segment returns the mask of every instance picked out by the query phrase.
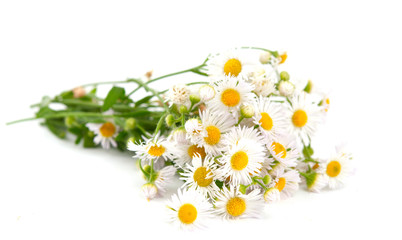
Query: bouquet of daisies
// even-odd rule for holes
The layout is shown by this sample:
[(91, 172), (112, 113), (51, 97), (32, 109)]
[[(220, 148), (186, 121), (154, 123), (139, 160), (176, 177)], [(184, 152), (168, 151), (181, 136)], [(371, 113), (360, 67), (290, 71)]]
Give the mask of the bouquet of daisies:
[[(330, 159), (315, 158), (311, 140), (317, 128), (325, 119), (330, 103), (328, 95), (315, 89), (310, 80), (298, 80), (291, 78), (287, 71), (279, 71), (288, 54), (261, 48), (244, 47), (208, 56), (200, 66), (156, 78), (149, 71), (143, 79), (130, 78), (125, 81), (88, 84), (62, 93), (54, 98), (44, 97), (40, 103), (32, 105), (39, 108), (36, 117), (22, 120), (44, 119), (43, 124), (58, 137), (65, 138), (68, 132), (75, 135), (77, 145), (82, 141), (84, 147), (101, 146), (105, 149), (114, 148), (132, 151), (146, 182), (141, 189), (148, 200), (162, 196), (174, 178), (182, 179), (182, 185), (168, 203), (168, 213), (171, 221), (183, 228), (203, 226), (203, 220), (214, 215), (229, 219), (258, 217), (264, 205), (289, 198), (302, 184), (308, 191), (317, 192), (326, 187), (340, 188), (351, 171), (351, 155), (341, 149)], [(160, 91), (150, 87), (150, 83), (188, 71), (205, 77), (207, 81), (176, 84), (165, 90)], [(104, 99), (97, 96), (97, 85), (110, 84), (135, 84), (136, 88), (127, 94), (123, 87), (113, 86)], [(147, 96), (134, 100), (135, 93), (141, 89), (145, 90)], [(51, 103), (59, 103), (65, 107), (61, 110), (54, 110)]]

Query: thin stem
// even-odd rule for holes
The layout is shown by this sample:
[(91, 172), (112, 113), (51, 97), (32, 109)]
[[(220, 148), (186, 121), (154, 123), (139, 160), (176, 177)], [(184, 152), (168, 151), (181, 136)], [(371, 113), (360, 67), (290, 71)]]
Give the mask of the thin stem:
[(164, 101), (159, 94), (160, 93), (158, 93), (153, 89), (148, 86), (146, 86), (148, 85), (140, 80), (134, 79), (132, 80), (137, 83), (141, 86), (144, 87), (145, 90), (152, 93), (153, 95), (159, 99), (164, 108), (165, 108), (166, 112), (170, 112), (170, 109), (169, 109)]
[(157, 126), (154, 132), (153, 136), (155, 137), (158, 132), (162, 126), (162, 124), (167, 114), (165, 113), (159, 120), (157, 124)]

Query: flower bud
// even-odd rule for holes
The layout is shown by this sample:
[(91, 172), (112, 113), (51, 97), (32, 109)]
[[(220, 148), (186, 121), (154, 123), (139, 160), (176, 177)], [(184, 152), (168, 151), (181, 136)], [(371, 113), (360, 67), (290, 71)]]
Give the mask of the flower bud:
[(201, 97), (195, 94), (191, 94), (190, 97), (190, 102), (194, 105), (198, 103), (198, 101), (199, 103), (201, 99), (199, 98)]
[(279, 64), (282, 64), (286, 61), (287, 57), (287, 52), (282, 52), (284, 53), (280, 53), (280, 60)]
[(188, 112), (188, 108), (184, 105), (181, 105), (179, 109), (179, 113), (183, 114)]
[(262, 180), (265, 185), (268, 185), (271, 181), (271, 179), (270, 174), (269, 176), (268, 174), (264, 176)]
[(294, 83), (293, 85), (290, 81), (283, 81), (282, 79), (279, 83), (278, 87), (279, 91), (282, 96), (286, 96), (286, 97), (290, 96), (294, 93), (295, 89)]
[(243, 105), (243, 107), (242, 105), (240, 109), (241, 115), (245, 118), (250, 118), (254, 116), (255, 110), (254, 112), (254, 107), (251, 105)]
[(199, 88), (199, 93), (201, 100), (201, 101), (206, 102), (214, 98), (216, 94), (216, 92), (214, 88), (210, 85), (204, 85)]
[(171, 114), (170, 114), (166, 116), (165, 121), (167, 126), (170, 127), (175, 123), (175, 119), (173, 115)]
[(280, 74), (280, 79), (286, 81), (288, 81), (290, 78), (289, 73), (285, 71), (282, 71)]
[(65, 118), (65, 125), (69, 128), (70, 128), (76, 124), (76, 118), (73, 116), (69, 116)]
[(158, 190), (155, 184), (149, 183), (142, 185), (141, 189), (144, 195), (148, 201), (156, 197), (158, 192)]
[(76, 98), (80, 98), (85, 96), (86, 94), (86, 92), (84, 88), (80, 86), (81, 87), (77, 87), (72, 90), (73, 94), (73, 97)]
[(305, 92), (310, 93), (312, 92), (313, 86), (313, 82), (310, 80), (308, 80), (308, 82), (304, 89)]
[(127, 131), (132, 130), (135, 128), (136, 124), (136, 120), (133, 118), (128, 118), (127, 120), (126, 118), (125, 124), (125, 128), (123, 128)]
[(259, 61), (263, 64), (265, 64), (269, 63), (269, 62), (271, 59), (272, 54), (271, 53), (267, 51), (263, 51), (260, 55)]

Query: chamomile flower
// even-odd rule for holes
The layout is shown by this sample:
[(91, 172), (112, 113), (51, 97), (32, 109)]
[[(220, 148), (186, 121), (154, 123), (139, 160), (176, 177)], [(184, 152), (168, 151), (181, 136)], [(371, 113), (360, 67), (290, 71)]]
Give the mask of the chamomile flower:
[(187, 144), (188, 142), (186, 135), (186, 131), (184, 127), (181, 127), (176, 129), (171, 132), (168, 138), (168, 141), (170, 141), (174, 143), (175, 144), (181, 145), (182, 144)]
[(197, 145), (205, 148), (206, 153), (215, 155), (219, 155), (222, 149), (225, 145), (222, 141), (222, 135), (230, 130), (231, 127), (235, 124), (235, 120), (230, 114), (223, 112), (214, 112), (207, 109), (201, 112), (200, 111), (200, 116), (203, 128), (205, 135), (203, 136), (199, 136), (196, 140)]
[(307, 93), (301, 92), (293, 97), (291, 100), (291, 107), (289, 104), (289, 109), (287, 118), (288, 120), (288, 131), (302, 138), (304, 142), (309, 142), (310, 137), (315, 133), (318, 124), (322, 122), (324, 117), (321, 108), (312, 102)]
[(217, 167), (213, 160), (213, 157), (209, 155), (202, 159), (200, 155), (198, 154), (192, 158), (192, 165), (186, 164), (184, 171), (180, 179), (185, 181), (182, 188), (191, 188), (196, 190), (200, 192), (205, 196), (210, 196), (210, 197), (214, 196), (219, 189), (214, 180), (218, 177), (216, 174)]
[(321, 169), (320, 169), (324, 174), (325, 178), (327, 179), (329, 188), (334, 189), (342, 187), (344, 185), (345, 181), (350, 174), (351, 176), (352, 171), (351, 162), (351, 155), (339, 151), (336, 155), (320, 165)]
[(128, 150), (135, 152), (134, 158), (138, 158), (145, 163), (148, 164), (152, 161), (157, 161), (162, 158), (165, 160), (174, 158), (173, 157), (171, 145), (165, 138), (157, 135), (153, 138), (144, 138), (145, 142), (134, 143), (130, 140), (127, 145)]
[(212, 206), (204, 196), (200, 193), (192, 189), (187, 190), (185, 189), (178, 189), (178, 193), (173, 195), (171, 199), (167, 204), (168, 211), (168, 215), (169, 219), (173, 224), (182, 229), (192, 230), (196, 228), (204, 227), (205, 219), (209, 216)]
[(158, 193), (158, 189), (155, 184), (149, 183), (145, 183), (141, 188), (142, 192), (148, 201), (156, 197)]
[(272, 156), (275, 160), (279, 162), (279, 166), (280, 165), (286, 168), (287, 167), (294, 167), (297, 165), (297, 161), (296, 161), (299, 156), (299, 152), (296, 145), (295, 141), (290, 138), (283, 136), (275, 140), (270, 140), (272, 141), (268, 142), (267, 147)]
[(290, 169), (286, 170), (284, 168), (280, 168), (272, 173), (274, 177), (271, 183), (270, 182), (270, 187), (273, 187), (279, 190), (280, 194), (280, 198), (284, 200), (285, 199), (290, 198), (293, 193), (299, 189), (299, 184), (301, 180), (298, 172)]
[(238, 49), (234, 49), (221, 53), (217, 54), (211, 57), (210, 58), (207, 63), (207, 74), (212, 77), (235, 76), (233, 77), (242, 76), (247, 76), (248, 72), (253, 65), (244, 57)]
[(186, 164), (191, 163), (192, 159), (197, 156), (199, 155), (203, 160), (206, 156), (205, 148), (202, 146), (198, 146), (197, 144), (189, 143), (183, 143), (181, 144), (177, 144), (175, 154), (178, 157), (173, 161), (181, 168), (183, 168)]
[(214, 205), (215, 205), (214, 211), (217, 215), (221, 216), (226, 219), (254, 218), (260, 216), (263, 208), (263, 202), (260, 193), (259, 188), (254, 190), (248, 194), (242, 194), (237, 188), (233, 187), (229, 188), (223, 187), (221, 191), (217, 193)]
[(214, 110), (219, 111), (230, 111), (239, 109), (241, 105), (253, 101), (253, 96), (252, 89), (253, 91), (253, 86), (242, 79), (242, 78), (227, 76), (222, 80), (215, 83), (216, 87), (216, 96), (212, 100), (208, 102), (208, 107)]
[(255, 114), (253, 118), (254, 123), (258, 125), (260, 130), (266, 138), (267, 140), (271, 140), (276, 139), (280, 135), (284, 135), (286, 128), (286, 120), (285, 116), (282, 112), (284, 111), (278, 103), (272, 102), (271, 98), (260, 97), (255, 100)]
[(92, 130), (95, 134), (94, 143), (97, 144), (101, 144), (102, 148), (107, 149), (109, 149), (111, 144), (113, 147), (117, 147), (117, 144), (114, 138), (118, 135), (119, 129), (119, 127), (112, 122), (108, 121), (110, 122), (100, 123), (101, 124), (93, 123), (87, 123), (86, 125), (91, 132)]
[(242, 185), (247, 185), (251, 183), (251, 177), (259, 174), (261, 170), (263, 162), (265, 158), (265, 149), (262, 144), (256, 141), (245, 139), (240, 139), (236, 145), (227, 147), (229, 150), (223, 155), (223, 159), (221, 161), (223, 165), (221, 170), (223, 175), (225, 179), (229, 178), (231, 183), (235, 185), (244, 184)]
[(211, 85), (204, 85), (199, 88), (199, 92), (200, 100), (203, 102), (207, 102), (214, 98), (216, 94), (216, 92), (213, 86)]

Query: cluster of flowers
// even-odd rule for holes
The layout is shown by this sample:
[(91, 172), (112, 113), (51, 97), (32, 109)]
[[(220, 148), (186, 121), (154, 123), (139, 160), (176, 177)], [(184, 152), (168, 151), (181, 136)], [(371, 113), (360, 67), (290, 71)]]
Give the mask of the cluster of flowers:
[[(148, 200), (162, 194), (175, 176), (179, 176), (183, 184), (168, 203), (169, 215), (173, 222), (184, 228), (203, 226), (203, 220), (213, 214), (229, 219), (258, 217), (264, 205), (288, 198), (303, 184), (308, 191), (318, 192), (327, 186), (332, 189), (342, 186), (346, 177), (351, 173), (351, 155), (341, 149), (332, 157), (328, 159), (314, 158), (311, 140), (317, 128), (325, 119), (330, 102), (327, 94), (316, 90), (310, 80), (298, 80), (291, 78), (287, 72), (278, 70), (287, 57), (286, 53), (281, 53), (260, 49), (260, 55), (250, 59), (249, 49), (234, 49), (229, 51), (210, 56), (205, 66), (210, 83), (197, 87), (177, 83), (167, 92), (165, 99), (170, 107), (164, 120), (170, 131), (166, 134), (162, 134), (158, 131), (141, 141), (128, 140), (127, 149), (135, 152), (134, 158), (139, 159), (139, 166), (147, 182), (141, 189)], [(96, 135), (94, 141), (106, 148), (117, 145), (114, 141), (119, 128), (112, 121), (101, 124), (86, 124)]]

